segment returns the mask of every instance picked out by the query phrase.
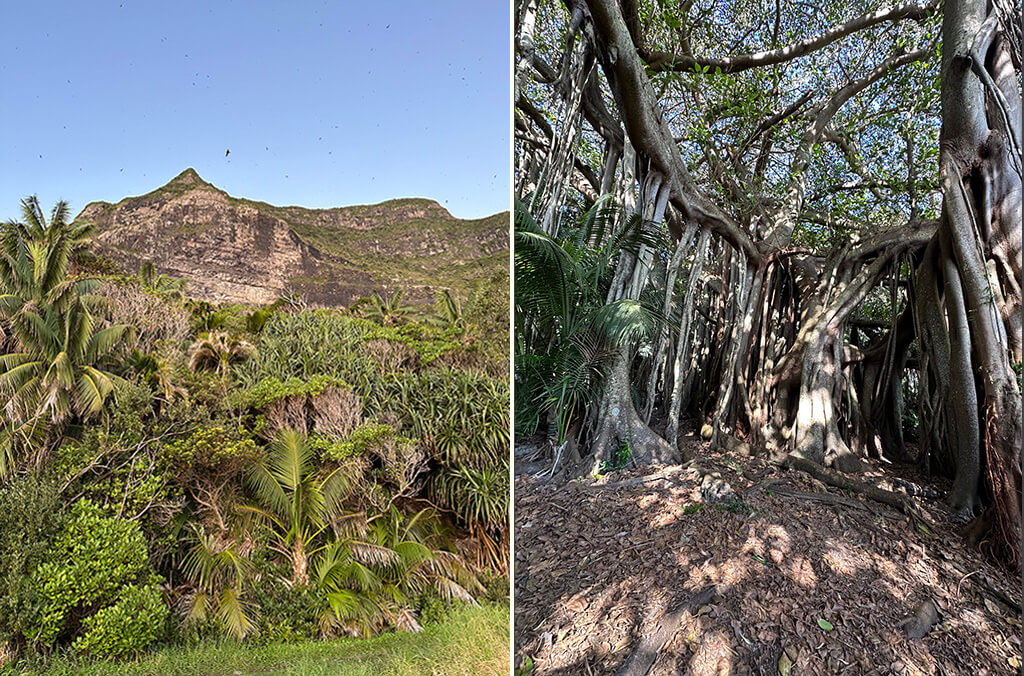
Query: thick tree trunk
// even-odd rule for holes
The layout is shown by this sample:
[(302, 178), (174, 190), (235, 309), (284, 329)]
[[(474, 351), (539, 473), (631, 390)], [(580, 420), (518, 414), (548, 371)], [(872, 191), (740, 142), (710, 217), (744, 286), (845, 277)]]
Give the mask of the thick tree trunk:
[[(1018, 320), (1008, 317), (1005, 305), (1019, 306), (1019, 296), (1009, 299), (1020, 287), (1019, 245), (1021, 228), (1020, 127), (1020, 97), (995, 14), (989, 15), (985, 0), (965, 0), (945, 5), (943, 26), (942, 125), (940, 141), (940, 175), (944, 206), (940, 230), (947, 309), (950, 320), (951, 379), (948, 407), (962, 406), (981, 428), (958, 426), (957, 480), (950, 498), (954, 506), (962, 510), (974, 506), (963, 499), (975, 479), (975, 456), (983, 457), (990, 501), (995, 509), (997, 541), (1005, 560), (1020, 565), (1021, 507), (1021, 395), (1009, 360), (1020, 353)], [(995, 261), (996, 274), (990, 276), (985, 246), (998, 249), (1005, 259)], [(978, 376), (984, 401), (959, 400), (958, 395), (969, 396)], [(992, 277), (999, 281), (1000, 266), (1007, 284), (997, 292), (993, 289)]]
[(631, 450), (631, 461), (638, 465), (678, 463), (681, 459), (680, 454), (647, 426), (637, 414), (631, 393), (630, 360), (627, 347), (618, 351), (604, 380), (603, 396), (599, 411), (599, 430), (593, 445), (594, 450), (591, 474), (598, 473), (602, 461), (612, 462), (621, 444), (628, 444)]

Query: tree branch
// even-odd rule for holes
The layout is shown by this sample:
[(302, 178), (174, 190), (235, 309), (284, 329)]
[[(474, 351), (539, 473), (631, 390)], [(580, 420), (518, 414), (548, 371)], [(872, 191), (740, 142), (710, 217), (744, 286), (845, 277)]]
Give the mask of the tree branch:
[(691, 71), (697, 66), (719, 69), (724, 73), (732, 73), (758, 67), (783, 63), (821, 49), (836, 41), (853, 33), (883, 23), (910, 19), (919, 21), (927, 17), (939, 7), (939, 0), (930, 0), (924, 4), (909, 3), (863, 15), (818, 36), (774, 50), (717, 59), (680, 55), (659, 51), (644, 50), (641, 54), (652, 72), (674, 71), (679, 72)]

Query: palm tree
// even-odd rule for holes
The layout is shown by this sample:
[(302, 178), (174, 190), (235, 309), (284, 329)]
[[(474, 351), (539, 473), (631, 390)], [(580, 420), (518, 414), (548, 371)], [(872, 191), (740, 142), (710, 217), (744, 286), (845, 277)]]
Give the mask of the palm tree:
[(234, 541), (220, 541), (200, 526), (193, 528), (193, 546), (185, 560), (183, 568), (186, 577), (194, 587), (194, 592), (189, 600), (190, 609), (186, 619), (190, 622), (201, 622), (212, 616), (225, 633), (240, 640), (255, 630), (254, 612), (244, 598), (246, 589), (250, 584), (254, 565), (245, 557), (240, 554)]
[(321, 616), (321, 625), (327, 634), (338, 628), (362, 635), (371, 634), (390, 624), (400, 630), (416, 632), (422, 629), (412, 610), (413, 600), (429, 589), (446, 601), (475, 602), (469, 590), (482, 590), (481, 585), (460, 555), (442, 548), (445, 531), (430, 509), (407, 515), (391, 505), (388, 510), (370, 519), (360, 533), (336, 540), (322, 552), (315, 565), (315, 581), (327, 604)]
[(9, 350), (0, 357), (0, 406), (5, 420), (0, 430), (0, 478), (14, 470), (15, 451), (40, 446), (47, 433), (73, 419), (85, 420), (98, 414), (120, 378), (102, 368), (99, 363), (123, 338), (128, 328), (122, 324), (99, 329), (91, 310), (96, 281), (68, 277), (71, 256), (81, 247), (88, 228), (67, 224), (67, 204), (59, 201), (47, 223), (34, 196), (22, 201), (23, 222), (9, 221), (0, 226), (0, 316)]
[(165, 355), (157, 353), (145, 353), (133, 348), (131, 354), (127, 356), (126, 364), (131, 373), (138, 377), (166, 402), (171, 403), (176, 397), (188, 401), (188, 391), (175, 384), (175, 364)]
[(408, 318), (416, 310), (413, 306), (402, 303), (403, 292), (399, 289), (389, 296), (382, 295), (379, 291), (374, 291), (368, 303), (363, 311), (367, 317), (377, 320), (381, 325), (386, 327), (398, 325)]
[(191, 345), (189, 352), (189, 366), (192, 371), (204, 370), (213, 371), (222, 376), (226, 374), (233, 363), (243, 361), (251, 357), (255, 352), (255, 347), (249, 341), (223, 331), (214, 331), (200, 338)]
[(449, 290), (444, 289), (435, 301), (435, 312), (431, 314), (425, 314), (421, 321), (425, 324), (458, 333), (459, 337), (465, 341), (472, 327), (467, 320), (466, 315), (460, 302)]
[(332, 527), (337, 527), (356, 516), (344, 510), (343, 500), (350, 494), (352, 483), (344, 468), (338, 468), (322, 479), (317, 474), (312, 451), (303, 435), (293, 430), (280, 430), (272, 442), (267, 456), (264, 461), (252, 467), (247, 478), (256, 499), (255, 504), (239, 506), (241, 511), (257, 518), (269, 527), (275, 540), (273, 548), (287, 558), (292, 564), (292, 585), (307, 586), (309, 582), (309, 558), (328, 545)]
[(181, 298), (188, 282), (187, 278), (174, 278), (166, 274), (156, 274), (155, 267), (151, 261), (145, 261), (136, 276), (138, 283), (148, 292), (162, 297)]
[(83, 296), (96, 287), (95, 280), (75, 280), (69, 278), (71, 258), (84, 246), (90, 227), (67, 223), (68, 206), (66, 202), (58, 202), (53, 209), (49, 221), (44, 217), (35, 195), (21, 200), (22, 221), (9, 220), (0, 226), (0, 312), (7, 320), (29, 302), (56, 306), (63, 310), (76, 295)]
[(517, 204), (515, 215), (515, 315), (516, 409), (518, 422), (535, 425), (542, 410), (555, 413), (558, 443), (564, 442), (571, 423), (596, 403), (605, 366), (617, 348), (654, 334), (666, 320), (659, 311), (643, 301), (624, 299), (606, 303), (616, 258), (624, 253), (635, 254), (643, 244), (660, 251), (660, 234), (649, 231), (638, 216), (627, 217), (618, 230), (614, 226), (620, 211), (600, 200), (584, 214), (578, 224), (564, 229), (562, 237), (553, 238), (542, 230), (523, 205)]

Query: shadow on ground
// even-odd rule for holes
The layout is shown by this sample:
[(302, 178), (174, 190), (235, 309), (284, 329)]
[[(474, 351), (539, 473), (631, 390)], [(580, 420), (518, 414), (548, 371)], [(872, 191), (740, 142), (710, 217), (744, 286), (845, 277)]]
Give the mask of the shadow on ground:
[[(933, 525), (915, 531), (900, 514), (879, 504), (827, 487), (805, 474), (782, 470), (759, 459), (724, 456), (692, 442), (694, 459), (690, 468), (661, 478), (617, 488), (602, 485), (653, 475), (656, 468), (626, 471), (602, 479), (556, 482), (525, 474), (516, 478), (515, 647), (517, 664), (529, 656), (535, 674), (599, 674), (619, 671), (644, 638), (653, 636), (666, 613), (683, 610), (665, 646), (657, 651), (650, 674), (779, 674), (789, 661), (795, 674), (1014, 674), (1021, 652), (1019, 613), (999, 598), (1020, 599), (1020, 591), (1012, 577), (966, 545), (939, 502), (922, 503)], [(701, 502), (700, 479), (715, 471), (738, 493), (738, 503), (715, 507)], [(929, 598), (939, 610), (938, 623), (922, 639), (907, 639), (904, 623)], [(845, 504), (829, 504), (791, 496), (792, 492), (830, 494)], [(710, 586), (715, 590), (709, 602), (693, 597)]]

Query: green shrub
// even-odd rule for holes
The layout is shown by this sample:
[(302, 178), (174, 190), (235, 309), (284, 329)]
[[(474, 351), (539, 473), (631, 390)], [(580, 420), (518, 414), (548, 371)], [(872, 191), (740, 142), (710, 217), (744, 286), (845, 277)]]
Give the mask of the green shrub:
[(432, 591), (427, 591), (419, 596), (416, 603), (416, 610), (420, 624), (426, 626), (443, 622), (448, 618), (451, 612), (451, 604), (447, 603)]
[(92, 608), (106, 605), (115, 598), (123, 586), (133, 583), (148, 567), (146, 547), (142, 532), (136, 523), (102, 516), (98, 507), (85, 499), (74, 505), (70, 518), (46, 555), (46, 561), (35, 569), (30, 584), (39, 603), (23, 630), (24, 634), (40, 643), (51, 644), (72, 628), (72, 621)]
[(0, 490), (0, 643), (13, 637), (28, 620), (36, 603), (30, 583), (30, 574), (43, 561), (53, 542), (63, 529), (66, 516), (55, 482), (33, 475), (16, 478)]
[(115, 604), (100, 610), (82, 622), (82, 635), (71, 645), (75, 651), (99, 657), (125, 658), (137, 655), (163, 636), (166, 626), (168, 608), (159, 589), (153, 585), (140, 586), (132, 585), (124, 589)]
[(214, 426), (206, 428), (200, 428), (188, 437), (174, 441), (164, 446), (162, 450), (163, 461), (170, 470), (181, 476), (195, 471), (220, 473), (239, 469), (258, 460), (261, 454), (254, 440), (242, 429), (229, 430), (222, 426)]
[(147, 385), (126, 381), (117, 387), (112, 400), (100, 423), (87, 427), (77, 440), (66, 443), (59, 451), (53, 467), (60, 476), (73, 477), (101, 456), (108, 457), (120, 450), (137, 446), (146, 436), (146, 427), (153, 414), (152, 394)]
[(460, 341), (455, 338), (454, 331), (446, 331), (417, 324), (407, 324), (399, 326), (380, 326), (370, 320), (353, 318), (351, 320), (366, 329), (364, 341), (368, 342), (372, 340), (386, 340), (402, 344), (410, 348), (416, 352), (424, 364), (430, 364), (446, 353), (460, 349), (462, 345)]
[(265, 378), (255, 385), (247, 390), (242, 391), (232, 397), (232, 403), (240, 407), (260, 409), (275, 401), (289, 397), (313, 397), (318, 396), (330, 388), (349, 389), (341, 378), (324, 375), (316, 375), (306, 380), (298, 378), (290, 378), (283, 382), (274, 377)]
[(509, 587), (509, 578), (503, 575), (486, 571), (479, 577), (485, 589), (485, 592), (480, 599), (482, 602), (499, 603), (508, 602), (510, 590)]
[(319, 633), (319, 617), (321, 610), (321, 602), (314, 589), (307, 587), (286, 585), (277, 578), (268, 578), (274, 581), (270, 584), (255, 585), (253, 601), (261, 609), (259, 637), (268, 641), (296, 641), (315, 638)]
[(359, 427), (354, 431), (343, 441), (331, 443), (325, 447), (322, 438), (313, 438), (311, 446), (321, 454), (324, 459), (338, 461), (350, 458), (363, 456), (372, 450), (384, 440), (394, 436), (394, 431), (390, 426), (381, 424), (367, 424)]

